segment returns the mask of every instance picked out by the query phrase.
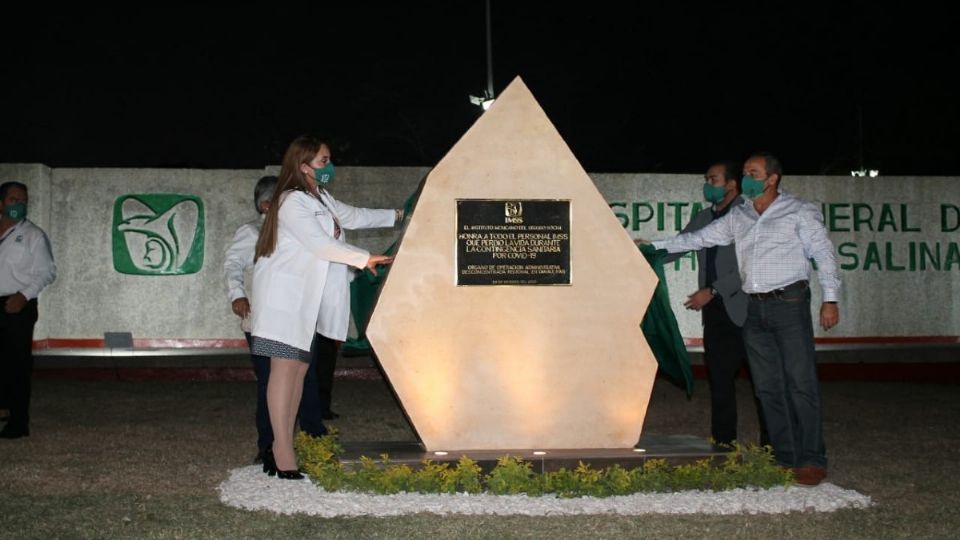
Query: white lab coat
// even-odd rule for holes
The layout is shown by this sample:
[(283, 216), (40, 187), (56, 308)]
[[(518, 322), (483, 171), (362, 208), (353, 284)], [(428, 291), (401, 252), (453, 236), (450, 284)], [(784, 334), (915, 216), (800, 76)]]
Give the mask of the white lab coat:
[(331, 211), (335, 213), (343, 230), (393, 226), (396, 211), (357, 208), (338, 202), (325, 191), (322, 196), (326, 205), (311, 195), (301, 191), (288, 191), (280, 196), (276, 250), (270, 257), (260, 257), (255, 266), (251, 332), (255, 336), (276, 341), (304, 350), (310, 350), (315, 331), (340, 342), (346, 338), (350, 314), (349, 267), (364, 268), (370, 256), (368, 251), (346, 243), (344, 234), (334, 239), (334, 221)]
[[(225, 254), (224, 271), (229, 301), (232, 302), (240, 298), (245, 298), (249, 300), (253, 290), (252, 281), (255, 248), (264, 219), (264, 214), (243, 225), (237, 229), (232, 241)], [(241, 329), (245, 332), (250, 332), (250, 319), (249, 315), (241, 321)]]

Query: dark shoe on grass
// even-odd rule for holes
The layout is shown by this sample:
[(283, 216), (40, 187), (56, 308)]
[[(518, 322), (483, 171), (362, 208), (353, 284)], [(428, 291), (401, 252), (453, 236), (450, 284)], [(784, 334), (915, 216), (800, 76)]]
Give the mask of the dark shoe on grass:
[(798, 467), (793, 469), (795, 483), (802, 486), (815, 486), (820, 484), (827, 476), (827, 472), (825, 468), (814, 465), (808, 465), (806, 466)]

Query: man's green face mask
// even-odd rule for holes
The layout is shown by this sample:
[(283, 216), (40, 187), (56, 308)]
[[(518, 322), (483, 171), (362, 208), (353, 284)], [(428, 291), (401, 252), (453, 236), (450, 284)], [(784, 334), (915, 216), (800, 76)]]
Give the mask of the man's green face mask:
[(4, 205), (3, 214), (14, 221), (18, 222), (24, 220), (27, 214), (27, 204), (22, 202), (6, 205)]
[(743, 177), (741, 187), (743, 196), (753, 200), (763, 193), (765, 184), (765, 182), (754, 178), (751, 176), (747, 175)]
[(703, 194), (706, 201), (713, 203), (718, 203), (722, 201), (726, 193), (726, 191), (724, 187), (715, 186), (709, 183), (705, 183), (703, 187)]

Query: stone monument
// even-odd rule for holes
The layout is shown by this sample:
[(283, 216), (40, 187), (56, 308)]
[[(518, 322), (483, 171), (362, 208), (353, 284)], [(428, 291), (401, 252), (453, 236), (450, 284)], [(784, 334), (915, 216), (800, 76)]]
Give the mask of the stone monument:
[(366, 332), (389, 381), (428, 451), (455, 450), (630, 448), (638, 441), (658, 366), (639, 326), (656, 285), (656, 276), (522, 80), (517, 77), (427, 176)]

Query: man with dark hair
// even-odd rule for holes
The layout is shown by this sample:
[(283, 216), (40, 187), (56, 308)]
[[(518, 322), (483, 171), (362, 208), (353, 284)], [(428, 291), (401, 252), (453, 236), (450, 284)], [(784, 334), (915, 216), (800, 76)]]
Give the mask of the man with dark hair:
[(769, 153), (755, 153), (743, 165), (742, 194), (752, 200), (732, 208), (727, 215), (700, 230), (679, 235), (672, 239), (654, 242), (653, 247), (679, 252), (735, 243), (743, 290), (749, 297), (744, 337), (751, 372), (777, 463), (793, 470), (797, 482), (803, 485), (818, 485), (826, 476), (827, 459), (822, 429), (820, 389), (817, 376), (813, 329), (810, 307), (811, 294), (808, 279), (812, 269), (810, 258), (816, 262), (823, 300), (820, 310), (820, 325), (827, 331), (839, 322), (838, 302), (840, 283), (833, 245), (827, 235), (820, 207), (778, 190), (783, 175), (779, 161)]
[(10, 409), (7, 425), (0, 432), (0, 438), (19, 438), (29, 435), (29, 408), (33, 362), (32, 352), (33, 330), (38, 317), (37, 298), (41, 291), (56, 279), (56, 270), (48, 238), (40, 228), (26, 218), (28, 201), (27, 185), (17, 182), (7, 182), (0, 185), (0, 346), (3, 350), (0, 366), (0, 389)]
[[(254, 190), (254, 207), (260, 215), (253, 220), (239, 227), (225, 255), (224, 270), (231, 309), (241, 320), (241, 327), (249, 343), (251, 338), (249, 325), (251, 310), (257, 307), (250, 304), (255, 246), (263, 224), (265, 215), (270, 206), (279, 179), (275, 176), (264, 176), (257, 183)], [(270, 371), (270, 358), (251, 354), (251, 360), (257, 380), (256, 424), (258, 435), (258, 451), (254, 462), (258, 464), (272, 447), (273, 433), (268, 412), (266, 394)], [(316, 363), (312, 361), (304, 381), (304, 390), (299, 409), (300, 428), (312, 436), (321, 436), (327, 432), (322, 422)]]
[[(740, 274), (734, 245), (708, 247), (697, 251), (698, 275), (698, 290), (688, 296), (684, 305), (688, 309), (702, 312), (704, 356), (711, 396), (711, 434), (715, 443), (721, 447), (730, 447), (737, 439), (737, 419), (736, 376), (747, 359), (741, 330), (747, 315), (748, 296), (741, 290)], [(697, 213), (681, 233), (696, 231), (727, 214), (730, 209), (743, 203), (740, 193), (740, 164), (732, 161), (720, 161), (709, 167), (704, 177), (703, 196), (712, 206)], [(760, 413), (760, 444), (768, 444), (762, 417)], [(684, 253), (678, 252), (663, 259), (665, 264), (678, 258)]]

